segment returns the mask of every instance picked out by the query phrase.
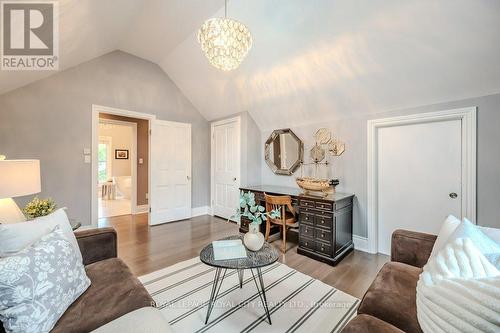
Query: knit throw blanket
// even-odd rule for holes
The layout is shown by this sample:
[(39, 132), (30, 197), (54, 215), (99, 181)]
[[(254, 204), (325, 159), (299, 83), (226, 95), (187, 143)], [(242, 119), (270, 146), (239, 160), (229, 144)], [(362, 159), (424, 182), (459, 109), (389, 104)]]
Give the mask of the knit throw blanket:
[(424, 333), (438, 333), (487, 332), (496, 333), (500, 332), (500, 271), (495, 268), (468, 238), (459, 238), (448, 244), (424, 266), (422, 273), (417, 284), (417, 315), (419, 323)]

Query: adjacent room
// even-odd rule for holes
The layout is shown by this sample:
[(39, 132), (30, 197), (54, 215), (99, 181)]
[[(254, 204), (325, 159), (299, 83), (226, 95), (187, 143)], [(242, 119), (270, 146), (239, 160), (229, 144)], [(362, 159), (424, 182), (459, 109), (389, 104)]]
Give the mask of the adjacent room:
[(0, 1), (0, 332), (144, 333), (163, 332), (495, 333), (500, 332), (500, 100), (500, 0), (108, 0)]

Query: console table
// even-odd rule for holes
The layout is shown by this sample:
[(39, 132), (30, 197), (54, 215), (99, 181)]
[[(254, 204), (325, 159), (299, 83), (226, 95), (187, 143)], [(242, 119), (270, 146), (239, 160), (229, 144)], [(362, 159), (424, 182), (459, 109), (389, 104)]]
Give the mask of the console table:
[[(253, 192), (257, 203), (265, 206), (264, 193), (272, 195), (289, 195), (292, 199), (292, 205), (296, 208), (299, 213), (299, 245), (297, 251), (298, 253), (330, 264), (335, 265), (354, 248), (352, 238), (352, 226), (353, 194), (341, 193), (332, 193), (325, 197), (304, 194), (302, 190), (298, 188), (268, 185), (256, 185), (258, 186), (241, 187), (240, 190)], [(247, 232), (250, 221), (242, 216), (241, 221), (240, 232)], [(260, 227), (265, 229), (265, 222)]]

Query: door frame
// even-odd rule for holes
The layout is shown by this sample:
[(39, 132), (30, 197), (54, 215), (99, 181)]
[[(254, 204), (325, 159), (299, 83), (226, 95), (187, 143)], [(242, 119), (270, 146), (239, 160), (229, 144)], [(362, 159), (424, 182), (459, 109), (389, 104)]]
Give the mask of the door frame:
[(210, 211), (210, 215), (214, 217), (214, 204), (215, 182), (215, 176), (214, 164), (215, 158), (215, 142), (214, 131), (216, 126), (224, 125), (235, 122), (237, 125), (237, 144), (238, 150), (237, 154), (238, 164), (238, 169), (237, 185), (239, 189), (241, 185), (241, 116), (237, 116), (217, 121), (211, 122), (211, 161), (211, 188)]
[[(99, 124), (99, 114), (103, 113), (140, 119), (148, 120), (148, 131), (150, 134), (151, 125), (151, 121), (156, 119), (156, 115), (144, 113), (100, 105), (92, 104), (91, 135), (91, 141), (92, 143), (91, 150), (91, 220), (92, 226), (98, 226), (98, 208), (97, 187), (98, 173), (97, 166), (98, 140), (99, 132), (98, 128)], [(149, 164), (148, 173), (148, 195), (150, 192), (151, 164)], [(151, 135), (148, 136), (148, 160), (150, 160), (151, 146)], [(139, 213), (132, 203), (132, 214)], [(137, 159), (135, 159), (133, 163), (136, 168)], [(137, 195), (135, 192), (135, 203), (137, 199)], [(137, 186), (137, 183), (132, 187)]]
[(380, 128), (414, 124), (437, 122), (449, 120), (460, 120), (462, 124), (462, 184), (461, 191), (462, 211), (465, 217), (476, 224), (476, 131), (477, 107), (467, 107), (465, 108), (453, 109), (435, 112), (424, 113), (379, 119), (368, 120), (367, 125), (367, 228), (368, 253), (378, 253), (378, 144), (377, 135)]

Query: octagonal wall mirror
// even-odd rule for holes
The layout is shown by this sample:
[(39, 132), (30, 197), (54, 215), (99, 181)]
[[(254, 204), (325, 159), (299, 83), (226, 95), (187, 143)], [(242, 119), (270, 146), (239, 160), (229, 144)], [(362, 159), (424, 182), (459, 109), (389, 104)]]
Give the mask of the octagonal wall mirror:
[(279, 129), (272, 132), (272, 133), (265, 143), (265, 160), (268, 165), (275, 174), (284, 175), (292, 175), (300, 165), (303, 159), (303, 149), (304, 151), (303, 143), (295, 134), (291, 129)]

